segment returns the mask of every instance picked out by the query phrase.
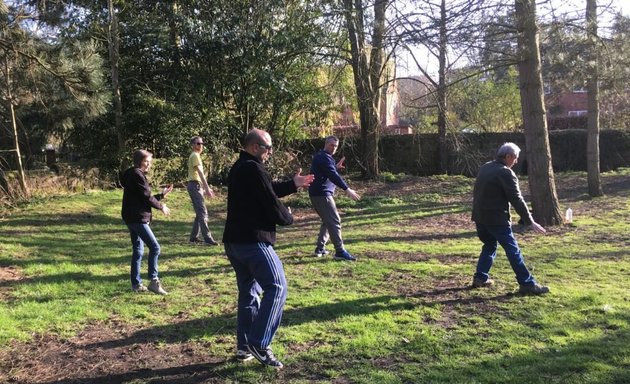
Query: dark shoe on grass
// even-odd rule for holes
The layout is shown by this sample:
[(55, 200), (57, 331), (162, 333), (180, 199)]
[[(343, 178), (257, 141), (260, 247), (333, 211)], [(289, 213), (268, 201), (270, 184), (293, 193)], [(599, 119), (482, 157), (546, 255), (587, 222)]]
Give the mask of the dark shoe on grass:
[(472, 283), (472, 287), (475, 288), (489, 287), (493, 285), (494, 285), (494, 280), (489, 278), (486, 280), (482, 280), (478, 278), (474, 278)]
[(337, 251), (334, 256), (334, 259), (338, 260), (353, 261), (354, 263), (358, 259), (345, 250), (342, 251)]
[(254, 359), (254, 357), (248, 350), (244, 350), (238, 349), (240, 350), (237, 350), (236, 358), (238, 362), (243, 363), (250, 361)]
[(203, 242), (204, 245), (214, 246), (218, 246), (219, 244), (218, 242), (213, 239), (205, 239)]
[(520, 285), (519, 292), (520, 294), (531, 295), (542, 295), (550, 292), (550, 290), (548, 286), (544, 286), (537, 283), (533, 285)]
[(274, 355), (271, 348), (263, 349), (255, 348), (257, 347), (248, 346), (249, 350), (253, 356), (255, 358), (261, 363), (266, 366), (276, 369), (282, 369), (283, 365)]

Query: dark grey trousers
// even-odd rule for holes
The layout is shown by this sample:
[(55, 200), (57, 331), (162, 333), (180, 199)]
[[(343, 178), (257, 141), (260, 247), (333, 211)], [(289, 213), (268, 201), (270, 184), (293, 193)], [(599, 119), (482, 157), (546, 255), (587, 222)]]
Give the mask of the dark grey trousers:
[(204, 240), (213, 240), (207, 223), (208, 219), (208, 215), (201, 186), (198, 182), (194, 182), (188, 181), (187, 190), (191, 199), (195, 213), (195, 217), (190, 236), (190, 240), (197, 240), (200, 232)]
[(334, 246), (336, 251), (342, 251), (344, 248), (341, 232), (341, 222), (333, 196), (309, 196), (314, 209), (318, 214), (322, 220), (322, 222), (316, 244), (317, 249), (323, 249), (328, 240), (330, 239)]

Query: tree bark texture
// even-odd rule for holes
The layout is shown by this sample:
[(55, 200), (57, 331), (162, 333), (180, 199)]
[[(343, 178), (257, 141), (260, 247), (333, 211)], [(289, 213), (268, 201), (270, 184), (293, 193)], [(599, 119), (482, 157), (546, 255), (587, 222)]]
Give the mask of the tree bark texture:
[(446, 126), (447, 122), (446, 115), (447, 109), (446, 64), (446, 55), (448, 47), (447, 44), (448, 42), (446, 24), (446, 0), (441, 1), (440, 15), (439, 62), (437, 96), (438, 113), (437, 126), (438, 124), (439, 147), (438, 154), (439, 158), (440, 172), (446, 174), (448, 170), (448, 158), (447, 131)]
[(544, 102), (538, 27), (536, 23), (536, 9), (535, 0), (515, 0), (515, 11), (518, 34), (517, 41), (520, 56), (519, 61), (519, 82), (526, 148), (527, 165), (529, 185), (534, 219), (542, 225), (557, 225), (562, 223), (562, 216), (559, 207), (552, 165), (545, 111)]
[(379, 173), (378, 145), (380, 126), (380, 83), (383, 64), (383, 45), (385, 30), (385, 13), (387, 2), (383, 0), (377, 0), (374, 4), (374, 19), (371, 39), (372, 43), (369, 48), (366, 42), (362, 0), (343, 0), (346, 25), (350, 42), (351, 62), (358, 101), (362, 147), (362, 154), (363, 176), (367, 178), (375, 178)]
[(598, 32), (597, 9), (597, 0), (586, 0), (586, 7), (587, 53), (586, 51), (587, 63), (587, 81), (588, 103), (587, 126), (587, 175), (589, 196), (593, 197), (602, 196), (603, 192), (601, 184), (600, 169), (599, 134), (600, 127), (599, 122), (600, 118), (599, 97), (599, 58), (597, 46)]
[(13, 98), (11, 90), (11, 80), (10, 67), (8, 53), (5, 57), (5, 62), (7, 93), (7, 99), (11, 116), (12, 131), (14, 144), (14, 150), (16, 155), (17, 169), (20, 187), (26, 199), (30, 198), (30, 192), (26, 181), (26, 177), (22, 163), (19, 142), (19, 137), (17, 129), (17, 120), (13, 103)]
[(109, 59), (110, 60), (113, 101), (114, 107), (114, 122), (117, 136), (118, 150), (122, 153), (126, 151), (126, 144), (125, 135), (123, 129), (122, 101), (119, 80), (119, 57), (120, 59), (119, 46), (118, 19), (112, 0), (108, 0), (108, 10), (109, 14), (108, 27), (108, 37)]

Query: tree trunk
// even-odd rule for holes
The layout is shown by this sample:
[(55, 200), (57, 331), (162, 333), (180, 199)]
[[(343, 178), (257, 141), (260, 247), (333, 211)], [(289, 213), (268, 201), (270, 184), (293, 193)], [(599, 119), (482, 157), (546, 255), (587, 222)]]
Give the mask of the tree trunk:
[(113, 4), (113, 0), (108, 0), (108, 10), (109, 14), (108, 27), (108, 34), (109, 56), (111, 71), (111, 75), (114, 110), (114, 121), (117, 138), (119, 152), (123, 154), (126, 150), (126, 145), (125, 136), (123, 130), (122, 104), (119, 80), (119, 45), (118, 22), (115, 9)]
[(17, 122), (13, 102), (13, 98), (11, 90), (11, 79), (8, 52), (5, 59), (7, 94), (8, 103), (11, 116), (12, 130), (14, 146), (14, 149), (16, 156), (17, 169), (20, 187), (26, 199), (30, 198), (30, 192), (26, 180), (26, 176), (23, 168), (19, 143), (19, 138), (17, 128)]
[(169, 11), (169, 37), (170, 45), (172, 52), (172, 71), (170, 75), (173, 77), (177, 76), (181, 70), (181, 46), (180, 39), (181, 39), (178, 21), (179, 5), (177, 1), (173, 1), (170, 5)]
[(557, 225), (562, 223), (562, 218), (558, 202), (552, 166), (544, 103), (539, 44), (539, 33), (536, 21), (536, 9), (535, 0), (515, 0), (515, 11), (518, 34), (517, 42), (519, 53), (519, 82), (528, 168), (528, 178), (534, 219), (542, 225)]
[(388, 3), (383, 0), (376, 1), (374, 5), (374, 18), (372, 34), (372, 40), (369, 57), (368, 57), (363, 18), (362, 5), (360, 0), (343, 0), (346, 24), (350, 42), (351, 62), (358, 101), (362, 147), (362, 161), (363, 168), (362, 173), (364, 178), (373, 178), (379, 175), (378, 148), (380, 121), (380, 84), (383, 65), (383, 44), (385, 29), (385, 11)]
[(591, 197), (603, 196), (600, 176), (599, 131), (600, 130), (599, 123), (600, 116), (599, 105), (599, 87), (598, 83), (599, 79), (599, 58), (597, 46), (598, 31), (597, 12), (597, 0), (587, 0), (586, 5), (587, 55), (587, 90), (588, 94), (587, 137), (587, 168), (588, 190)]
[(445, 174), (448, 172), (448, 153), (446, 121), (447, 104), (446, 83), (446, 60), (447, 48), (446, 9), (446, 0), (441, 0), (440, 14), (439, 45), (439, 62), (437, 95), (438, 117), (437, 121), (438, 129), (438, 145), (439, 167), (440, 173)]

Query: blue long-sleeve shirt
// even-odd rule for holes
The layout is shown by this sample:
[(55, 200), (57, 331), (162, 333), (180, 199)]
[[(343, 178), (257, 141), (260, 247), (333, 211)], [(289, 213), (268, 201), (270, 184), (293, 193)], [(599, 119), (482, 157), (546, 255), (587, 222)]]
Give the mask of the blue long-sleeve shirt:
[(313, 158), (310, 173), (314, 175), (314, 179), (309, 188), (309, 196), (330, 196), (334, 194), (336, 186), (346, 191), (349, 187), (337, 171), (335, 160), (329, 153), (324, 150), (320, 150)]

